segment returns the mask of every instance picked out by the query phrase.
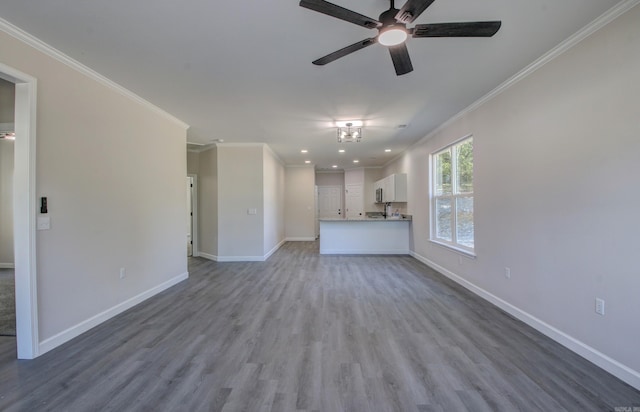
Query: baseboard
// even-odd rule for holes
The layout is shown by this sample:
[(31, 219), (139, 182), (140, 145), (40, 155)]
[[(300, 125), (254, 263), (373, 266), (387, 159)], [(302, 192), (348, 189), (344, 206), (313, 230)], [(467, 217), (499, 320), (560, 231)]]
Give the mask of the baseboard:
[(213, 261), (220, 262), (261, 262), (265, 261), (283, 245), (289, 239), (285, 239), (280, 241), (277, 245), (264, 256), (218, 256), (200, 252), (199, 256)]
[(314, 237), (289, 237), (284, 240), (286, 241), (314, 241), (317, 239)]
[(218, 257), (215, 255), (210, 254), (202, 252), (199, 252), (199, 257), (214, 261), (218, 261)]
[(0, 269), (13, 269), (15, 268), (15, 264), (13, 263), (0, 263)]
[(615, 360), (584, 343), (541, 320), (511, 304), (472, 283), (430, 260), (412, 251), (411, 256), (486, 300), (518, 319), (591, 362), (632, 386), (640, 391), (640, 373)]
[(218, 262), (261, 262), (265, 261), (265, 257), (263, 256), (218, 256), (217, 259)]
[(411, 251), (405, 250), (375, 250), (343, 249), (321, 249), (319, 254), (339, 255), (343, 254), (354, 255), (409, 255)]
[(279, 249), (286, 241), (287, 240), (283, 239), (270, 251), (264, 256), (264, 259), (265, 261)]
[(110, 319), (140, 303), (188, 278), (189, 274), (186, 272), (133, 297), (76, 325), (61, 332), (39, 343), (39, 356), (65, 343), (98, 325)]

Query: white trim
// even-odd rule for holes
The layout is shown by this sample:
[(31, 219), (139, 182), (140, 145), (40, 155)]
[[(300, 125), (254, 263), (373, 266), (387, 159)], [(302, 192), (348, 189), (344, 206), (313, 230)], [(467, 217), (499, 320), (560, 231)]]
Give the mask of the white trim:
[(382, 250), (344, 249), (323, 249), (319, 254), (326, 255), (340, 255), (344, 254), (353, 255), (410, 255), (410, 251), (406, 249), (388, 249)]
[(286, 243), (286, 239), (283, 239), (273, 248), (264, 256), (264, 261), (268, 260), (280, 247)]
[(228, 142), (230, 143), (222, 142), (218, 142), (214, 144), (214, 145), (218, 147), (262, 147), (266, 145), (265, 143), (253, 142)]
[(13, 263), (0, 263), (0, 269), (13, 269), (15, 268), (15, 264)]
[(556, 328), (502, 299), (479, 287), (471, 282), (424, 257), (412, 251), (411, 256), (428, 266), (511, 315), (591, 362), (637, 389), (640, 389), (640, 372), (636, 371)]
[(36, 121), (37, 97), (37, 79), (31, 76), (0, 63), (0, 77), (15, 84), (15, 130), (17, 137), (14, 146), (14, 177), (13, 200), (14, 252), (15, 274), (17, 357), (21, 359), (33, 359), (39, 355), (37, 274), (36, 265)]
[(640, 3), (640, 0), (624, 0), (613, 7), (533, 62), (510, 78), (482, 97), (438, 126), (424, 137), (415, 143), (409, 148), (384, 164), (385, 167), (399, 159), (405, 153), (412, 148), (422, 144), (453, 124), (455, 122), (499, 95), (517, 83), (530, 75), (567, 51), (623, 14), (635, 6)]
[(262, 262), (266, 260), (264, 256), (218, 256), (217, 259), (218, 262)]
[(264, 147), (266, 151), (270, 153), (276, 160), (280, 165), (280, 166), (284, 167), (287, 165), (286, 164), (282, 159), (268, 144), (264, 143)]
[(465, 256), (466, 257), (474, 259), (476, 258), (476, 254), (450, 244), (444, 243), (434, 239), (428, 239), (428, 241), (440, 247), (442, 247), (448, 250)]
[(202, 252), (199, 253), (199, 256), (204, 258), (210, 260), (218, 262), (264, 262), (284, 244), (288, 240), (284, 239), (269, 252), (263, 256), (218, 256)]
[(63, 344), (110, 319), (161, 292), (185, 280), (189, 277), (189, 273), (185, 272), (177, 276), (110, 308), (63, 331), (41, 342), (39, 346), (40, 354), (43, 354)]
[(197, 178), (197, 174), (188, 174), (187, 176), (192, 178), (192, 197), (191, 201), (192, 203), (191, 207), (193, 215), (192, 216), (192, 231), (191, 235), (192, 247), (192, 256), (195, 257), (199, 256), (198, 231), (198, 193)]
[(210, 254), (199, 251), (198, 256), (212, 261), (218, 261), (218, 257), (215, 255)]
[(284, 241), (288, 242), (307, 241), (314, 241), (317, 239), (314, 237), (288, 237), (284, 239), (286, 240)]
[(0, 17), (0, 30), (21, 41), (50, 57), (72, 68), (103, 85), (125, 96), (152, 111), (175, 123), (186, 130), (191, 126), (179, 119), (132, 92), (81, 63), (75, 60), (37, 38)]

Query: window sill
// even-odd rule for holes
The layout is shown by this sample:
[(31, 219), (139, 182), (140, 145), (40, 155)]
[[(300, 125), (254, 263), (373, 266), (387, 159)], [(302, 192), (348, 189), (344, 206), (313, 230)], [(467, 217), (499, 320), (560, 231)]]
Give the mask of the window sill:
[(454, 252), (465, 256), (466, 257), (474, 259), (476, 258), (476, 254), (473, 252), (459, 248), (455, 246), (444, 243), (433, 239), (429, 239), (429, 243), (430, 242), (436, 245), (447, 249)]

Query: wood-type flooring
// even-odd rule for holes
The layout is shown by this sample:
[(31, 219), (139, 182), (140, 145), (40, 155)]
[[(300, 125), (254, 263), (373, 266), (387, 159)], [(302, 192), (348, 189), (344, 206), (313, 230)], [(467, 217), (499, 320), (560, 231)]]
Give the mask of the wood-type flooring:
[(320, 256), (317, 242), (289, 242), (279, 249), (267, 262), (218, 263), (194, 257), (189, 260), (190, 278), (33, 361), (17, 361), (14, 338), (0, 338), (0, 411), (511, 411), (602, 411), (640, 408), (640, 392), (440, 275), (409, 256)]

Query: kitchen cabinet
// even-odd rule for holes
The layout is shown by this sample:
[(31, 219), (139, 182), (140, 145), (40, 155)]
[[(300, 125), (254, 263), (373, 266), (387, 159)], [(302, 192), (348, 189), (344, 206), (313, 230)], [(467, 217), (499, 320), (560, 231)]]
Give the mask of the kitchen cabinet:
[(382, 203), (399, 202), (407, 202), (407, 176), (404, 172), (399, 174), (393, 174), (375, 182), (375, 189), (382, 189), (382, 194), (383, 196)]

